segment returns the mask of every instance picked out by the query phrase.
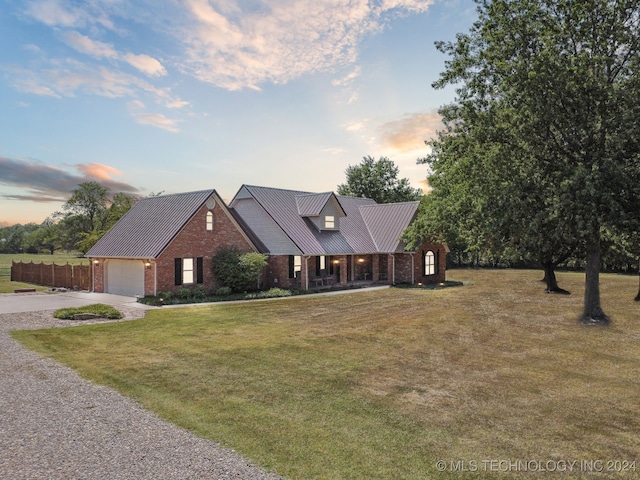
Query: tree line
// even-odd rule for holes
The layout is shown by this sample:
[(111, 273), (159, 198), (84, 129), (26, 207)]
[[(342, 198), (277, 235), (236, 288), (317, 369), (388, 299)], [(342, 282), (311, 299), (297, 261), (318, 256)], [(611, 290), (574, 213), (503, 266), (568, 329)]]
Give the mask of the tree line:
[(105, 187), (95, 182), (83, 182), (74, 189), (70, 197), (62, 206), (62, 210), (54, 212), (40, 224), (33, 223), (21, 224), (0, 228), (0, 253), (45, 253), (53, 254), (56, 250), (75, 251), (84, 254), (137, 202), (138, 197), (124, 193), (113, 194)]

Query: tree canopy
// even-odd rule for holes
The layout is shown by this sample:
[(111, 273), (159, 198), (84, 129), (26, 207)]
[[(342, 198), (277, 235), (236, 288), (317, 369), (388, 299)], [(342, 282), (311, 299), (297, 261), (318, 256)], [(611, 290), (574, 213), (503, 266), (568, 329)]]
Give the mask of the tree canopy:
[(434, 190), (435, 213), (424, 214), (423, 225), (442, 226), (428, 217), (456, 213), (450, 221), (459, 222), (460, 230), (472, 222), (477, 240), (496, 249), (509, 245), (553, 263), (571, 252), (584, 256), (586, 267), (585, 300), (581, 320), (592, 324), (609, 322), (600, 305), (599, 277), (604, 231), (630, 232), (637, 229), (640, 194), (640, 1), (587, 0), (576, 2), (561, 0), (477, 0), (479, 19), (467, 34), (459, 34), (454, 42), (436, 44), (450, 59), (434, 87), (457, 86), (456, 102), (441, 109), (446, 128), (432, 144), (433, 152), (426, 160), (432, 170), (430, 182)]
[(395, 163), (386, 157), (381, 157), (377, 162), (372, 156), (365, 156), (360, 164), (349, 166), (346, 170), (346, 183), (337, 186), (337, 194), (348, 196), (370, 198), (379, 203), (391, 203), (418, 200), (422, 195), (422, 191), (411, 187), (408, 178), (398, 179), (399, 170)]

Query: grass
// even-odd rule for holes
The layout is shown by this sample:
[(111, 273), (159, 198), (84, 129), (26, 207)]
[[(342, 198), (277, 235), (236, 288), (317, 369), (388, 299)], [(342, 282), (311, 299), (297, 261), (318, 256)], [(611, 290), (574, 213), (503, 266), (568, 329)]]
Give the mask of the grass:
[(42, 254), (0, 254), (0, 293), (13, 293), (15, 289), (35, 288), (39, 291), (45, 291), (49, 287), (37, 286), (22, 282), (12, 282), (10, 279), (12, 261), (28, 263), (30, 262), (50, 264), (55, 263), (59, 265), (63, 265), (67, 263), (74, 265), (78, 265), (82, 263), (87, 264), (88, 260), (85, 258), (78, 258), (76, 253), (55, 253), (54, 255)]
[[(587, 472), (609, 461), (639, 462), (640, 442), (640, 305), (632, 301), (637, 291), (637, 277), (603, 275), (600, 283), (604, 309), (614, 319), (610, 327), (585, 327), (578, 323), (583, 293), (583, 274), (559, 273), (560, 285), (574, 293), (569, 296), (543, 294), (540, 271), (454, 270), (449, 274), (466, 286), (439, 290), (393, 289), (334, 296), (292, 298), (287, 300), (153, 310), (142, 321), (13, 333), (25, 345), (73, 367), (88, 379), (117, 389), (168, 420), (237, 450), (267, 468), (294, 479), (536, 478), (536, 474), (514, 467), (507, 471), (491, 471), (491, 461), (579, 462), (568, 478), (603, 478), (609, 474)], [(640, 476), (638, 463), (636, 473), (627, 471), (618, 478)], [(437, 460), (446, 461), (444, 473), (436, 470)]]
[(75, 315), (88, 314), (97, 315), (97, 316), (108, 319), (118, 319), (122, 318), (122, 314), (112, 306), (103, 304), (93, 304), (80, 307), (59, 309), (54, 312), (54, 317), (61, 319), (73, 319)]

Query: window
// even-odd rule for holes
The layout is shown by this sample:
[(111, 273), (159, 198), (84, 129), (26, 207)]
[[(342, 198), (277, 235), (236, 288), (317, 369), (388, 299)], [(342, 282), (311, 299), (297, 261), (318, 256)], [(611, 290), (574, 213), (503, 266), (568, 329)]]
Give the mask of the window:
[(325, 215), (325, 228), (328, 229), (334, 229), (335, 227), (335, 218), (336, 217), (327, 215), (326, 217)]
[(435, 256), (433, 251), (429, 250), (424, 255), (424, 276), (433, 275), (436, 273), (436, 267)]
[(290, 255), (289, 258), (289, 278), (295, 278), (297, 273), (301, 271), (301, 265), (302, 261), (301, 260), (301, 256), (297, 256)]
[(213, 231), (214, 225), (213, 213), (210, 210), (206, 215), (206, 230), (209, 231)]
[(192, 257), (183, 259), (182, 282), (184, 284), (190, 284), (194, 283), (194, 262)]

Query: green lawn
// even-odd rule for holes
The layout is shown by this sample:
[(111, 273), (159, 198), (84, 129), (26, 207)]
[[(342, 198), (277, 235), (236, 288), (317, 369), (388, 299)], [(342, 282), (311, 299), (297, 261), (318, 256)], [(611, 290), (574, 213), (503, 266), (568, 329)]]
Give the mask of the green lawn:
[(84, 258), (78, 258), (76, 253), (55, 253), (54, 255), (40, 254), (0, 254), (0, 293), (12, 293), (15, 289), (32, 288), (36, 288), (39, 290), (45, 290), (49, 287), (41, 287), (30, 284), (19, 282), (14, 282), (10, 281), (10, 276), (12, 261), (28, 263), (30, 262), (39, 263), (64, 265), (67, 263), (74, 265), (83, 264), (88, 264), (88, 259)]
[[(525, 467), (556, 466), (575, 461), (571, 475), (556, 473), (553, 478), (603, 478), (613, 474), (586, 470), (631, 469), (636, 461), (636, 472), (626, 472), (618, 478), (640, 477), (640, 304), (633, 301), (638, 285), (637, 277), (602, 275), (603, 309), (614, 319), (610, 327), (590, 327), (579, 325), (584, 278), (581, 274), (559, 273), (560, 285), (574, 293), (569, 296), (544, 294), (538, 271), (454, 270), (448, 276), (471, 285), (440, 290), (395, 289), (339, 295), (155, 310), (139, 321), (52, 330), (15, 332), (14, 336), (28, 346), (73, 367), (85, 377), (119, 390), (168, 420), (239, 451), (261, 465), (292, 479), (314, 479), (542, 478), (550, 475), (522, 471)], [(445, 472), (437, 471), (437, 460), (445, 461)]]

